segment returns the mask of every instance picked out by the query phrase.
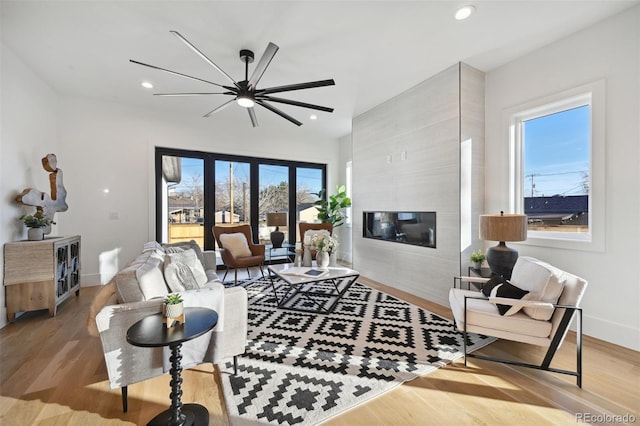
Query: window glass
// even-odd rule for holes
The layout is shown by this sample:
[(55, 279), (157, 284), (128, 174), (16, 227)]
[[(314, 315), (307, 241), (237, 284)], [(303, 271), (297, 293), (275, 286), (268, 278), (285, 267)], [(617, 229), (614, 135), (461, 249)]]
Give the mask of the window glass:
[(586, 104), (533, 118), (522, 120), (523, 182), (523, 199), (524, 213), (528, 216), (529, 231), (545, 231), (558, 232), (589, 233), (590, 153), (590, 105)]
[(323, 173), (322, 169), (298, 167), (296, 171), (296, 241), (301, 241), (301, 236), (297, 235), (299, 231), (298, 223), (303, 222), (311, 223), (317, 221), (317, 210), (313, 205), (318, 199), (316, 194), (320, 192), (323, 186)]
[[(260, 186), (258, 198), (259, 218), (259, 235), (260, 243), (265, 244), (271, 244), (271, 233), (277, 230), (284, 233), (284, 242), (288, 242), (289, 229), (286, 223), (280, 221), (281, 219), (279, 215), (267, 215), (270, 213), (288, 213), (289, 209), (289, 180), (288, 176), (289, 170), (288, 166), (261, 164), (259, 166), (259, 178)], [(281, 218), (286, 222), (287, 216)]]
[(175, 242), (195, 240), (202, 246), (204, 245), (204, 215), (205, 211), (203, 178), (204, 170), (204, 160), (197, 158), (170, 156), (164, 155), (162, 159), (162, 186), (164, 190), (162, 196), (163, 211), (162, 212), (164, 226), (162, 242), (175, 243)]

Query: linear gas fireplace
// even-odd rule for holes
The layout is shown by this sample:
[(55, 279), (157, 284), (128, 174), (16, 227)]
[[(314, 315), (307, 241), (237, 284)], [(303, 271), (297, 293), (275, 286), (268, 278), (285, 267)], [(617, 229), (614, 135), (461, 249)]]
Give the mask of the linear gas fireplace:
[(367, 212), (363, 212), (363, 237), (368, 238), (433, 248), (436, 248), (436, 212), (393, 212), (389, 211)]

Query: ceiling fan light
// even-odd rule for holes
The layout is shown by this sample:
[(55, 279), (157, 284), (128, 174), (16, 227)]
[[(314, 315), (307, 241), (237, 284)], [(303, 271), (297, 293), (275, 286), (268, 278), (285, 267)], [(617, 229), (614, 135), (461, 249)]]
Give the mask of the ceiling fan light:
[(455, 19), (458, 20), (462, 20), (466, 19), (470, 16), (472, 15), (476, 8), (472, 5), (467, 5), (458, 9), (455, 14)]
[(237, 98), (237, 102), (241, 107), (248, 108), (253, 107), (255, 103), (251, 98), (244, 96), (242, 96)]

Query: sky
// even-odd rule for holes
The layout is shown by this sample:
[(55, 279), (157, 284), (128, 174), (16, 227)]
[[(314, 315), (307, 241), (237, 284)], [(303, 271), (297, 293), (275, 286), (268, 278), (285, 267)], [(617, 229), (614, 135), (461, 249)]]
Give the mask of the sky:
[(590, 128), (590, 111), (589, 106), (584, 106), (526, 121), (524, 125), (524, 196), (529, 197), (532, 193), (532, 182), (534, 183), (533, 196), (573, 195), (582, 195), (586, 194), (583, 183), (588, 178), (590, 158), (589, 146)]

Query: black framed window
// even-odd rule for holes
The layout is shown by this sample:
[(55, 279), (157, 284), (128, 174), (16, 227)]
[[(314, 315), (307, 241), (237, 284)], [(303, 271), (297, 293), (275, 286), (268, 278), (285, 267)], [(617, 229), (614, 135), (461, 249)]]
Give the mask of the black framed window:
[(156, 239), (160, 242), (171, 242), (195, 240), (206, 250), (215, 249), (215, 242), (211, 230), (214, 225), (222, 226), (249, 223), (252, 227), (254, 241), (269, 245), (271, 231), (275, 230), (275, 226), (269, 226), (267, 219), (269, 213), (287, 213), (287, 226), (280, 226), (280, 231), (285, 232), (285, 240), (292, 243), (299, 240), (297, 235), (298, 222), (315, 220), (313, 204), (317, 199), (316, 193), (326, 186), (326, 164), (241, 156), (157, 147), (155, 152), (156, 206)]

